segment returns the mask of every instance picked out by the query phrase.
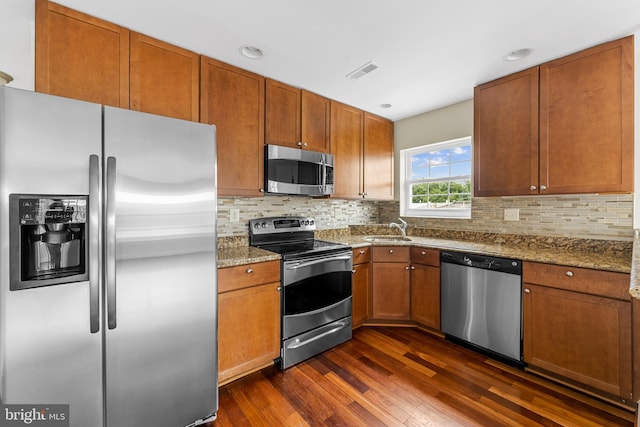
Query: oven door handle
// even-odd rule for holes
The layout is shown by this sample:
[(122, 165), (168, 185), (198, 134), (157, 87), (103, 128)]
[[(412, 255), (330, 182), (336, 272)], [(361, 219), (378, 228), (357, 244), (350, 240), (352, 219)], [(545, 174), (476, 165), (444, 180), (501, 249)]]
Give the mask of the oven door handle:
[(318, 335), (312, 337), (304, 341), (294, 340), (293, 344), (287, 346), (286, 349), (295, 349), (309, 344), (313, 342), (323, 338), (328, 335), (335, 333), (345, 328), (350, 323), (346, 322), (339, 322), (336, 327), (333, 328)]
[(308, 267), (314, 265), (328, 262), (339, 261), (347, 261), (351, 259), (351, 254), (346, 256), (332, 257), (325, 257), (321, 259), (318, 259), (293, 265), (290, 265), (285, 268), (288, 270), (296, 270), (302, 268)]

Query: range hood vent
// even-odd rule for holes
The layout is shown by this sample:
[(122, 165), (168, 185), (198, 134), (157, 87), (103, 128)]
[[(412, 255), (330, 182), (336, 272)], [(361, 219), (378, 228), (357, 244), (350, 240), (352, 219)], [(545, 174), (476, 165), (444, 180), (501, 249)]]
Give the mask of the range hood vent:
[(347, 78), (352, 79), (357, 79), (379, 68), (379, 66), (371, 61), (369, 61), (356, 69), (350, 73), (346, 75)]

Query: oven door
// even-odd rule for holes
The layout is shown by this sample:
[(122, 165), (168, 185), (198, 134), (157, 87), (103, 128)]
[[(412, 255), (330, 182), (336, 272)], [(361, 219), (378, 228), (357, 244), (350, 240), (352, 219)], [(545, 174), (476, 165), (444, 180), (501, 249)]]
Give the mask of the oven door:
[(283, 315), (282, 330), (282, 339), (285, 340), (291, 337), (351, 315), (352, 279), (352, 250), (342, 252), (290, 261), (284, 261), (283, 266), (283, 290), (282, 311)]

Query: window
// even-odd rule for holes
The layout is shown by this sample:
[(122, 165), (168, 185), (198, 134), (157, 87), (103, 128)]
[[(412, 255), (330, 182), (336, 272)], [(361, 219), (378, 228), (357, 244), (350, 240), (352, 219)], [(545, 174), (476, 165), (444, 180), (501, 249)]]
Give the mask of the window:
[(471, 136), (449, 141), (401, 150), (401, 190), (400, 201), (401, 215), (405, 216), (424, 217), (471, 218), (472, 188), (471, 184), (472, 168), (472, 157)]

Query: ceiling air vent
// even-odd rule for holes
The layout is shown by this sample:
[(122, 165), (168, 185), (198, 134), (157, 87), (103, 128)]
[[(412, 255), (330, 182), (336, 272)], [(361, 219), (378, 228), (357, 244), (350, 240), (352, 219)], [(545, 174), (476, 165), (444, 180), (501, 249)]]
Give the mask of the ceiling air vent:
[(347, 78), (352, 79), (357, 79), (379, 68), (379, 66), (371, 61), (370, 61), (359, 67), (350, 73), (346, 75)]

